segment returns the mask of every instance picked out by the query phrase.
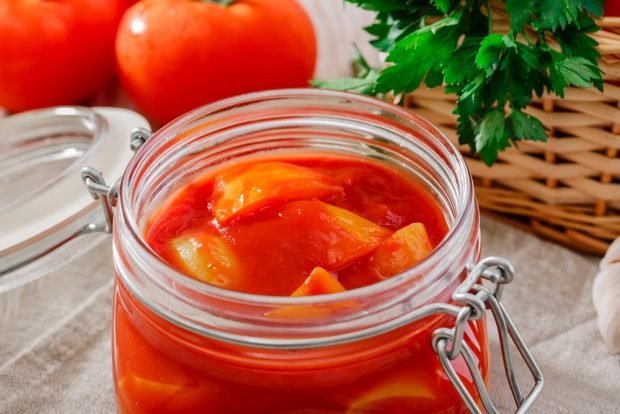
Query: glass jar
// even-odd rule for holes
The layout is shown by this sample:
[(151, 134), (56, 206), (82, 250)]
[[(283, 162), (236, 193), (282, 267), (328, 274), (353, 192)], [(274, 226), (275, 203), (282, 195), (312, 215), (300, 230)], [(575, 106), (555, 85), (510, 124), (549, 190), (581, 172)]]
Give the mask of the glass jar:
[[(194, 110), (160, 130), (139, 149), (120, 182), (114, 226), (114, 259), (117, 275), (114, 299), (113, 360), (117, 400), (121, 413), (306, 413), (457, 413), (494, 408), (485, 390), (490, 366), (484, 312), (485, 305), (493, 309), (504, 344), (510, 334), (536, 378), (536, 385), (525, 399), (513, 378), (508, 376), (518, 405), (526, 410), (543, 386), (539, 371), (498, 302), (501, 286), (512, 278), (510, 265), (496, 258), (478, 263), (480, 247), (479, 219), (471, 177), (457, 149), (435, 127), (410, 112), (378, 100), (352, 94), (308, 89), (266, 92), (229, 99)], [(414, 176), (437, 198), (450, 229), (446, 237), (427, 259), (402, 274), (373, 285), (337, 294), (295, 298), (256, 295), (221, 289), (184, 276), (163, 262), (144, 241), (143, 230), (154, 211), (170, 194), (196, 176), (227, 160), (271, 154), (296, 154), (313, 152), (371, 157)], [(311, 309), (310, 317), (290, 318), (290, 314)], [(479, 283), (484, 277), (496, 286), (495, 292)], [(509, 348), (506, 344), (507, 366), (512, 369)]]

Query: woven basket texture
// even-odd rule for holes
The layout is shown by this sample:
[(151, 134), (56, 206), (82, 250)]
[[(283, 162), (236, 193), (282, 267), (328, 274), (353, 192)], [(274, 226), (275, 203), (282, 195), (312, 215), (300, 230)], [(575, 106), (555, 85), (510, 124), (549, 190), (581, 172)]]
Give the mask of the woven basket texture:
[[(483, 211), (549, 239), (578, 250), (602, 255), (612, 240), (620, 235), (620, 18), (603, 18), (598, 23), (603, 29), (591, 36), (599, 43), (600, 65), (605, 74), (605, 92), (589, 89), (569, 88), (563, 100), (555, 95), (546, 95), (534, 101), (525, 111), (540, 119), (548, 129), (548, 142), (520, 142), (518, 148), (513, 148), (501, 153), (494, 167), (487, 167), (464, 146), (460, 147), (475, 180), (477, 197)], [(404, 97), (404, 105), (436, 125), (457, 144), (455, 108), (456, 95), (446, 95), (441, 88), (431, 90), (422, 87)], [(500, 31), (509, 27), (508, 15), (496, 4), (493, 8), (494, 29)]]

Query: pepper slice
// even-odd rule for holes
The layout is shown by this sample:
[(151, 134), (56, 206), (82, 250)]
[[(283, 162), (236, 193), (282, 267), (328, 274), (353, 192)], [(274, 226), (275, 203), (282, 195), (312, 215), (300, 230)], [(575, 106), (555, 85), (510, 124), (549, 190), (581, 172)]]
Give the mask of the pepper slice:
[(260, 162), (262, 163), (245, 164), (229, 169), (220, 175), (216, 181), (216, 192), (213, 207), (214, 215), (222, 225), (236, 217), (249, 214), (261, 208), (276, 202), (285, 202), (303, 199), (322, 198), (342, 191), (341, 187), (329, 177), (311, 169), (291, 164), (280, 162)]
[(299, 228), (307, 234), (308, 252), (316, 257), (315, 263), (319, 263), (327, 268), (336, 270), (341, 268), (376, 249), (380, 244), (392, 234), (390, 231), (348, 210), (319, 201), (309, 201), (303, 200), (290, 203), (286, 205), (281, 214), (282, 218), (289, 219), (293, 224), (299, 216)]
[[(319, 295), (343, 292), (347, 291), (333, 275), (322, 267), (315, 267), (306, 280), (290, 295), (294, 297)], [(266, 316), (289, 319), (308, 319), (326, 317), (330, 315), (332, 311), (345, 308), (348, 304), (340, 304), (331, 309), (316, 308), (312, 306), (292, 307), (293, 308), (281, 307), (267, 313)]]
[(371, 261), (371, 265), (377, 274), (383, 278), (388, 278), (405, 271), (421, 261), (431, 253), (433, 246), (427, 233), (425, 226), (421, 223), (413, 223), (398, 230), (385, 240), (381, 244), (373, 253)]
[(165, 403), (175, 396), (185, 391), (186, 387), (182, 385), (167, 384), (147, 379), (134, 375), (128, 375), (119, 380), (118, 386), (120, 395), (125, 395), (134, 401), (138, 401), (135, 408), (141, 412), (149, 413), (158, 410)]
[(429, 412), (436, 407), (438, 396), (431, 386), (426, 385), (433, 382), (426, 374), (414, 368), (410, 371), (400, 372), (389, 375), (364, 392), (351, 402), (346, 414), (402, 413)]
[(242, 266), (228, 242), (220, 236), (206, 233), (194, 233), (174, 239), (171, 243), (175, 263), (186, 273), (198, 280), (221, 287), (233, 289), (242, 282)]
[(301, 286), (292, 293), (291, 296), (308, 296), (344, 292), (346, 290), (333, 275), (323, 268), (321, 267), (316, 267), (311, 273)]

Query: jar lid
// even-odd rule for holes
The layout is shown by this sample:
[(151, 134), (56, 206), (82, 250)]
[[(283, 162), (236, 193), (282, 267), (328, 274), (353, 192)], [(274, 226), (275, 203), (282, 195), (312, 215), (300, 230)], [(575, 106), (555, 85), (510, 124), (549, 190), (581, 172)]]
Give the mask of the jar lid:
[(148, 128), (148, 123), (141, 115), (125, 109), (111, 108), (56, 107), (17, 114), (0, 120), (0, 277), (55, 250), (87, 229), (89, 224), (100, 221), (102, 214), (97, 202), (91, 198), (82, 181), (81, 170), (88, 165), (96, 165), (111, 183), (120, 178), (133, 153), (130, 147), (131, 132), (136, 128)]

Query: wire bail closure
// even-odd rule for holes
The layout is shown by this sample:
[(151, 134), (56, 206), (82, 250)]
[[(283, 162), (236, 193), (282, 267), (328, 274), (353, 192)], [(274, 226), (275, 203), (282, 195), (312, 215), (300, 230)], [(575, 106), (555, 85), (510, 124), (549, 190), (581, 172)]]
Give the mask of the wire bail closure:
[[(541, 371), (505, 309), (500, 301), (504, 286), (512, 281), (514, 276), (514, 267), (506, 260), (499, 257), (490, 257), (482, 260), (477, 264), (468, 268), (468, 276), (452, 295), (454, 302), (464, 305), (457, 314), (454, 328), (439, 328), (433, 334), (432, 345), (446, 374), (465, 403), (470, 412), (477, 414), (483, 413), (474, 399), (456, 373), (451, 361), (462, 355), (470, 372), (484, 409), (491, 414), (499, 413), (491, 399), (481, 374), (477, 366), (471, 350), (463, 340), (466, 324), (471, 320), (478, 320), (485, 316), (487, 308), (491, 310), (499, 336), (505, 373), (517, 407), (516, 414), (526, 413), (541, 392), (544, 381)], [(534, 378), (535, 384), (525, 397), (516, 378), (510, 345), (510, 340), (514, 344)], [(495, 288), (491, 290), (480, 283), (484, 279), (494, 284)]]
[[(81, 233), (111, 233), (113, 222), (113, 209), (116, 205), (118, 193), (118, 187), (120, 183), (120, 178), (111, 186), (107, 185), (101, 171), (91, 167), (84, 167), (81, 171), (82, 180), (93, 199), (100, 200), (104, 218), (104, 223), (92, 223), (83, 228)], [(145, 143), (152, 134), (152, 132), (145, 128), (135, 128), (130, 135), (130, 147), (135, 152)]]

